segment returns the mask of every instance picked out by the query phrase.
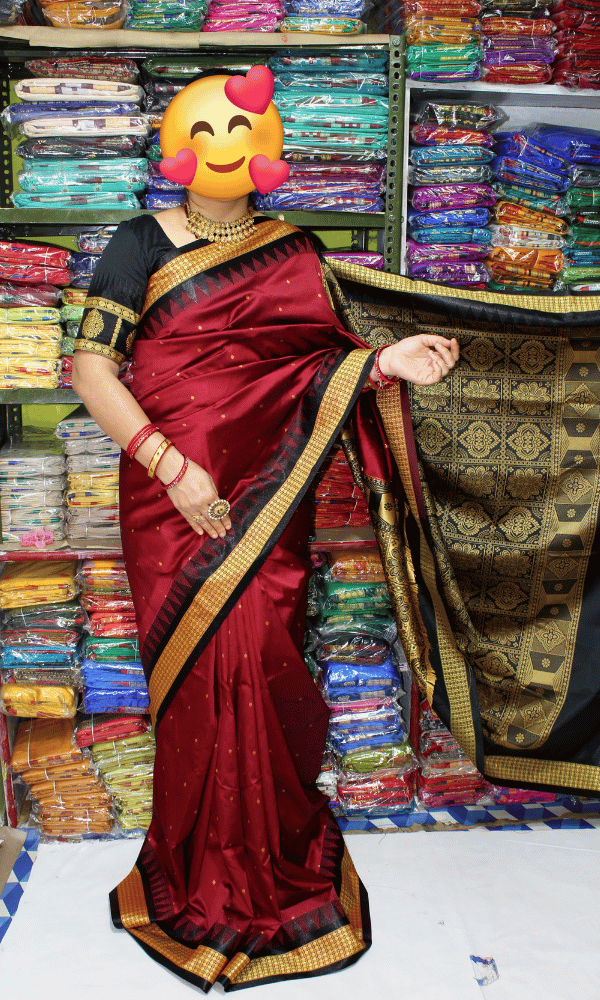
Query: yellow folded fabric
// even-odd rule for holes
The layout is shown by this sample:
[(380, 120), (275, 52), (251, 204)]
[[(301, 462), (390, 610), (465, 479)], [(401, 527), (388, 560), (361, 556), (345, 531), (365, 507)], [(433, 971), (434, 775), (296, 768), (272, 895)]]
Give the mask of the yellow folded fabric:
[(34, 562), (6, 563), (0, 578), (0, 608), (27, 606), (40, 603), (57, 603), (74, 598), (78, 591), (75, 576), (76, 563), (72, 561), (42, 562)]
[(34, 323), (0, 322), (0, 341), (7, 341), (18, 340), (21, 344), (23, 341), (59, 342), (62, 336), (62, 328), (56, 323), (46, 323), (48, 324)]
[(47, 720), (41, 719), (33, 719), (19, 723), (11, 757), (11, 768), (19, 774), (31, 767), (46, 767), (84, 759), (82, 751), (76, 744), (74, 734), (74, 721), (70, 719)]
[[(38, 341), (27, 338), (9, 340), (0, 339), (0, 352), (0, 357), (15, 360), (22, 358), (36, 358), (46, 361), (51, 362), (61, 357), (59, 342), (55, 340), (49, 340)], [(0, 337), (1, 339), (3, 331), (0, 327)], [(54, 372), (54, 365), (49, 369)]]
[(73, 718), (77, 710), (77, 693), (73, 688), (47, 685), (23, 685), (7, 683), (0, 686), (0, 709), (9, 715), (25, 718)]
[(0, 322), (4, 324), (19, 324), (24, 323), (29, 325), (48, 324), (56, 325), (60, 323), (61, 318), (59, 309), (47, 306), (22, 306), (20, 307), (0, 307)]

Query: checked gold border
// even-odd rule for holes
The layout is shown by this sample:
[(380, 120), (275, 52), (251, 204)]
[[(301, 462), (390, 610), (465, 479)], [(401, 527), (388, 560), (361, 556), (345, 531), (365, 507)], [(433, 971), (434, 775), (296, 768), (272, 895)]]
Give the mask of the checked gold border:
[(154, 726), (162, 704), (177, 679), (179, 672), (206, 631), (263, 550), (276, 528), (306, 485), (331, 438), (333, 430), (339, 425), (350, 404), (358, 381), (372, 352), (365, 349), (357, 349), (348, 354), (331, 379), (321, 401), (312, 433), (292, 471), (276, 493), (260, 512), (241, 540), (225, 560), (211, 575), (199, 590), (164, 649), (153, 670), (149, 684), (151, 711)]
[(149, 920), (141, 876), (136, 866), (118, 887), (119, 914), (123, 927), (155, 955), (158, 960), (164, 960), (186, 973), (213, 984), (222, 973), (236, 986), (255, 983), (274, 978), (296, 977), (324, 970), (365, 950), (361, 911), (359, 879), (346, 847), (344, 847), (341, 868), (340, 902), (350, 922), (282, 954), (265, 955), (254, 959), (239, 953), (230, 960), (218, 951), (202, 944), (193, 949), (174, 940)]

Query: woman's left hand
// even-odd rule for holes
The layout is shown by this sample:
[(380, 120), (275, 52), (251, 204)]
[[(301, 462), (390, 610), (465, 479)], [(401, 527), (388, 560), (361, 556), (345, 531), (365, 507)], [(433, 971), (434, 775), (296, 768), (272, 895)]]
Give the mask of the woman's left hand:
[[(449, 339), (433, 334), (420, 334), (415, 336), (406, 338), (386, 347), (379, 356), (379, 365), (383, 374), (392, 377), (398, 377), (420, 385), (436, 384), (455, 364), (459, 356), (459, 347), (456, 338)], [(372, 378), (377, 379), (375, 373)]]

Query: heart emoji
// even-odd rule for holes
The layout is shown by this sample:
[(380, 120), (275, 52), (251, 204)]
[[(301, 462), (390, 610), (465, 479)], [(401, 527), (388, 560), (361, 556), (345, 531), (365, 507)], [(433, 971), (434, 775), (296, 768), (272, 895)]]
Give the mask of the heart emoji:
[(290, 170), (289, 164), (280, 159), (271, 162), (265, 154), (257, 154), (250, 159), (249, 166), (249, 175), (257, 190), (264, 195), (283, 184), (287, 180)]
[(240, 76), (230, 77), (226, 82), (224, 88), (225, 95), (235, 106), (247, 111), (261, 115), (265, 113), (271, 101), (274, 89), (274, 77), (270, 70), (263, 65), (255, 65), (248, 70), (246, 77)]
[(163, 159), (159, 164), (159, 168), (164, 177), (174, 182), (184, 185), (188, 185), (193, 181), (197, 167), (197, 158), (192, 149), (184, 148), (178, 151), (175, 157), (168, 157)]

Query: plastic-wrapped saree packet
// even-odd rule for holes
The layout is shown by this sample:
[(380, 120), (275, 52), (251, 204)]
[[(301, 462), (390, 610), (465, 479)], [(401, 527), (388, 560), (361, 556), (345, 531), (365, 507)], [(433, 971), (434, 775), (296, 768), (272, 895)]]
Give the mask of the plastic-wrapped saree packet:
[(463, 260), (472, 261), (485, 260), (489, 249), (487, 244), (467, 243), (459, 244), (425, 244), (409, 239), (407, 243), (406, 259), (409, 264), (419, 264), (440, 261), (458, 261)]
[(435, 185), (420, 187), (413, 187), (409, 196), (409, 200), (412, 206), (419, 211), (434, 211), (444, 209), (474, 207), (490, 207), (495, 205), (497, 198), (493, 189), (488, 185), (471, 183), (455, 184)]
[(152, 3), (129, 0), (125, 24), (125, 28), (133, 30), (166, 31), (201, 31), (205, 20), (208, 6), (208, 0), (156, 0)]
[(485, 183), (491, 181), (494, 176), (491, 169), (485, 165), (446, 165), (421, 167), (411, 166), (408, 171), (408, 183), (417, 187), (443, 185)]
[(417, 112), (416, 123), (440, 127), (451, 130), (466, 130), (489, 131), (504, 123), (507, 119), (507, 115), (499, 108), (492, 105), (469, 102), (461, 103), (447, 103), (437, 101), (428, 103)]
[(98, 80), (105, 79), (127, 83), (137, 83), (139, 73), (136, 63), (131, 59), (87, 56), (71, 56), (73, 57), (39, 58), (25, 61), (25, 68), (35, 77), (43, 77), (58, 78), (62, 77), (92, 79)]

